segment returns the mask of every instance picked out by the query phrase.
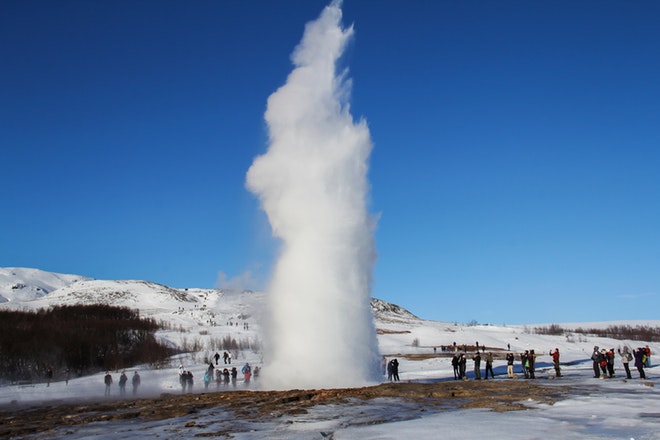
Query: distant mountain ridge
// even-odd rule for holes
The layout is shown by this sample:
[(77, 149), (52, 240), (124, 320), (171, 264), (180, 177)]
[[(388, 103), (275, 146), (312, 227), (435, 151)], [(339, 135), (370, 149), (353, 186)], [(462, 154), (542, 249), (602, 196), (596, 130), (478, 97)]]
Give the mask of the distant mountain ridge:
[(35, 300), (61, 288), (82, 280), (90, 280), (91, 278), (78, 275), (63, 274), (48, 272), (37, 269), (7, 267), (9, 268), (0, 268), (0, 303), (11, 302), (22, 302)]
[[(208, 310), (207, 316), (212, 317), (214, 310), (221, 309), (235, 311), (237, 315), (254, 313), (254, 309), (260, 309), (266, 300), (263, 292), (221, 290), (217, 289), (179, 289), (143, 280), (99, 280), (78, 275), (61, 274), (26, 268), (0, 268), (0, 306), (14, 308), (18, 307), (43, 308), (55, 305), (90, 304), (104, 304), (136, 308), (149, 314), (177, 311), (181, 308), (197, 307), (199, 311)], [(371, 306), (375, 318), (384, 321), (407, 321), (420, 319), (404, 308), (372, 297)]]

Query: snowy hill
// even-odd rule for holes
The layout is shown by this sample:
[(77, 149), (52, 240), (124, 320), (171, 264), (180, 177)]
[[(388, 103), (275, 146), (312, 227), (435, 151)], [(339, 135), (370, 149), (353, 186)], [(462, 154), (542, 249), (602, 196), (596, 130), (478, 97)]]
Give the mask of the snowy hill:
[[(39, 309), (55, 305), (88, 304), (104, 304), (127, 307), (140, 310), (142, 316), (152, 318), (166, 325), (166, 329), (158, 332), (159, 339), (174, 346), (192, 348), (204, 355), (217, 350), (219, 340), (229, 337), (237, 340), (246, 346), (258, 347), (262, 336), (263, 311), (267, 304), (266, 295), (262, 292), (209, 289), (177, 289), (151, 282), (136, 280), (95, 280), (79, 275), (66, 275), (46, 272), (34, 269), (0, 268), (0, 279), (4, 301), (0, 307), (19, 309)], [(566, 334), (558, 335), (535, 334), (535, 325), (513, 326), (472, 325), (422, 320), (400, 306), (373, 298), (372, 305), (380, 352), (386, 355), (417, 356), (435, 353), (442, 354), (442, 346), (449, 352), (454, 346), (463, 347), (485, 346), (497, 352), (509, 350), (516, 352), (532, 349), (546, 357), (548, 350), (558, 347), (563, 351), (563, 359), (569, 362), (587, 362), (594, 345), (616, 349), (624, 345), (636, 347), (641, 341), (611, 339), (572, 333), (577, 328), (605, 328), (609, 325), (620, 325), (660, 327), (660, 321), (638, 321), (563, 324)], [(436, 369), (429, 365), (410, 374), (409, 378), (423, 378), (437, 373)], [(660, 349), (660, 345), (651, 343), (653, 352)]]
[[(573, 387), (576, 391), (561, 402), (551, 406), (528, 400), (530, 412), (495, 414), (478, 410), (462, 409), (458, 418), (455, 411), (427, 412), (427, 407), (411, 416), (410, 425), (393, 415), (404, 407), (372, 401), (365, 403), (375, 422), (332, 421), (343, 406), (325, 405), (309, 424), (314, 412), (302, 413), (303, 423), (258, 424), (253, 427), (259, 438), (320, 438), (319, 431), (337, 430), (336, 438), (390, 438), (392, 433), (415, 432), (422, 437), (435, 437), (440, 426), (445, 438), (465, 438), (465, 431), (479, 429), (473, 436), (518, 439), (528, 438), (528, 428), (532, 422), (536, 433), (541, 427), (548, 438), (657, 438), (657, 416), (648, 411), (660, 402), (657, 389), (660, 365), (657, 361), (660, 343), (603, 337), (573, 332), (577, 328), (604, 328), (611, 325), (660, 327), (660, 321), (628, 321), (560, 324), (565, 332), (555, 335), (537, 334), (534, 325), (472, 325), (422, 320), (400, 306), (373, 298), (372, 304), (380, 353), (389, 359), (398, 358), (401, 381), (415, 383), (431, 383), (453, 380), (452, 355), (455, 350), (468, 352), (468, 380), (474, 379), (472, 356), (477, 345), (493, 353), (496, 379), (504, 388), (507, 380), (505, 352), (536, 351), (536, 378), (551, 384)], [(176, 289), (150, 282), (134, 280), (93, 280), (82, 276), (54, 274), (33, 269), (0, 268), (0, 279), (4, 300), (0, 308), (36, 309), (53, 305), (103, 303), (139, 309), (142, 316), (153, 318), (167, 325), (156, 334), (160, 341), (184, 349), (168, 362), (156, 366), (138, 365), (142, 379), (141, 396), (181, 393), (177, 366), (186, 365), (201, 379), (213, 354), (224, 350), (220, 344), (228, 338), (237, 343), (231, 351), (235, 364), (264, 365), (260, 339), (263, 333), (261, 313), (266, 305), (266, 295), (262, 292), (204, 289)], [(54, 384), (0, 384), (0, 407), (63, 399), (100, 398), (103, 373), (74, 378), (65, 384), (63, 371), (57, 371)], [(620, 357), (616, 358), (616, 378), (608, 380), (594, 379), (590, 356), (594, 346), (606, 348), (639, 347), (646, 344), (650, 346), (654, 363), (647, 371), (648, 380), (641, 380), (633, 367), (633, 380), (626, 380)], [(158, 436), (169, 438), (170, 420), (150, 425), (143, 420), (142, 425)], [(549, 351), (557, 348), (561, 351), (562, 378), (556, 378)], [(117, 422), (112, 429), (124, 432), (119, 438), (133, 438), (135, 425)], [(87, 438), (95, 427), (91, 423), (87, 429), (83, 424), (72, 438)], [(217, 417), (195, 415), (200, 427), (217, 422)], [(68, 425), (53, 438), (64, 438), (72, 428)], [(522, 379), (520, 360), (516, 355), (515, 372)], [(184, 416), (177, 423), (182, 425), (190, 421)], [(195, 392), (205, 392), (204, 387), (198, 386)], [(564, 430), (557, 435), (558, 425)], [(233, 420), (230, 429), (237, 429)], [(238, 387), (249, 387), (241, 382)], [(596, 409), (595, 401), (602, 402)]]
[[(170, 329), (158, 332), (159, 337), (168, 344), (179, 347), (188, 345), (205, 346), (215, 351), (216, 341), (228, 336), (242, 340), (247, 345), (259, 345), (263, 310), (266, 305), (266, 293), (246, 290), (242, 291), (226, 289), (200, 289), (196, 288), (178, 289), (142, 280), (97, 280), (78, 275), (66, 275), (46, 272), (34, 269), (0, 268), (0, 272), (5, 300), (0, 307), (15, 309), (37, 309), (60, 305), (87, 304), (104, 304), (139, 309), (142, 316), (152, 318), (165, 324)], [(377, 323), (396, 323), (421, 322), (417, 317), (402, 307), (377, 299), (372, 299), (372, 309)], [(24, 292), (20, 296), (17, 291)]]
[(31, 301), (42, 297), (56, 290), (81, 280), (89, 280), (89, 278), (78, 275), (70, 275), (47, 272), (36, 269), (26, 268), (0, 268), (0, 303), (15, 301), (20, 302)]
[(419, 318), (404, 308), (399, 306), (376, 298), (372, 298), (371, 305), (374, 315), (377, 320), (388, 321), (404, 321), (415, 320), (419, 321)]
[[(162, 319), (171, 314), (189, 310), (193, 319), (205, 321), (221, 316), (225, 321), (244, 320), (261, 310), (266, 305), (264, 292), (236, 291), (228, 289), (177, 289), (151, 282), (139, 280), (96, 280), (78, 275), (66, 275), (25, 268), (0, 268), (0, 302), (12, 302), (5, 307), (38, 309), (56, 305), (89, 304), (104, 304), (138, 309), (144, 314)], [(386, 322), (398, 322), (410, 320), (419, 320), (416, 316), (400, 306), (377, 299), (372, 299), (372, 307), (375, 317)]]

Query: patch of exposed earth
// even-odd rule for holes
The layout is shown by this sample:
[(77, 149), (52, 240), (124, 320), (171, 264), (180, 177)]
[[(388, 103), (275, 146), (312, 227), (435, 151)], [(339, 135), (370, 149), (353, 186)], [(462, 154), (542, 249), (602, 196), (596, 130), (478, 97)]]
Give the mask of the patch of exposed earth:
[[(96, 401), (75, 404), (66, 402), (49, 402), (37, 405), (6, 405), (0, 408), (0, 437), (19, 438), (45, 438), (67, 434), (67, 429), (78, 429), (81, 425), (106, 424), (129, 421), (137, 426), (160, 421), (170, 421), (180, 429), (195, 429), (189, 436), (218, 436), (231, 438), (231, 432), (253, 429), (254, 424), (282, 423), (284, 419), (311, 418), (314, 413), (318, 419), (341, 411), (353, 413), (348, 424), (374, 424), (392, 422), (392, 417), (383, 416), (388, 411), (369, 411), (369, 405), (397, 407), (398, 420), (421, 417), (424, 413), (462, 408), (482, 408), (498, 411), (525, 410), (529, 402), (551, 404), (566, 397), (571, 391), (569, 387), (521, 380), (496, 380), (491, 381), (450, 381), (430, 383), (389, 383), (362, 388), (272, 391), (254, 391), (242, 390), (193, 394), (164, 394), (155, 398)], [(213, 420), (217, 421), (216, 426), (208, 426), (208, 411), (213, 411)], [(221, 420), (231, 420), (231, 429), (221, 424)], [(325, 414), (322, 409), (331, 407)]]

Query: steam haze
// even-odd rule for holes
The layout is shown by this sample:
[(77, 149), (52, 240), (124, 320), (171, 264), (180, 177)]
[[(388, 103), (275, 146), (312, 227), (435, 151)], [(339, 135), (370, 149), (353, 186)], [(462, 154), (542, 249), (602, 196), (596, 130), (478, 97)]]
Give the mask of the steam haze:
[(332, 2), (316, 20), (306, 25), (303, 39), (292, 55), (294, 67), (285, 84), (269, 97), (265, 117), (269, 132), (269, 147), (267, 153), (255, 159), (247, 174), (247, 186), (259, 199), (272, 227), (273, 234), (281, 240), (282, 248), (268, 289), (270, 304), (263, 380), (269, 388), (302, 388), (351, 386), (363, 384), (376, 379), (379, 358), (370, 303), (371, 279), (375, 257), (373, 236), (375, 221), (368, 213), (366, 202), (369, 190), (367, 178), (368, 160), (372, 146), (368, 127), (364, 121), (354, 122), (349, 109), (350, 84), (346, 71), (337, 72), (337, 62), (352, 37), (353, 28), (342, 28), (340, 2)]

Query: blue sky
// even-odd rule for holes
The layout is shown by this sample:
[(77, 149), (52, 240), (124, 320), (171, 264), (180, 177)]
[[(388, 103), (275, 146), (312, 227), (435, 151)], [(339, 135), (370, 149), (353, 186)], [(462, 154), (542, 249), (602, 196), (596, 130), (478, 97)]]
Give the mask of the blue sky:
[[(438, 320), (503, 324), (657, 318), (660, 301), (660, 20), (660, 4), (652, 1), (387, 1), (344, 0), (344, 23), (355, 25), (355, 38), (343, 60), (353, 81), (352, 114), (367, 119), (374, 145), (371, 161), (371, 212), (379, 214), (374, 296), (402, 305), (421, 317)], [(301, 38), (305, 23), (319, 16), (325, 1), (11, 1), (0, 2), (0, 164), (0, 266), (21, 266), (107, 279), (145, 279), (177, 287), (215, 287), (219, 276), (263, 284), (275, 257), (275, 244), (256, 200), (245, 188), (245, 174), (255, 156), (266, 151), (267, 135), (263, 116), (268, 96), (284, 83), (292, 67), (290, 55)]]

